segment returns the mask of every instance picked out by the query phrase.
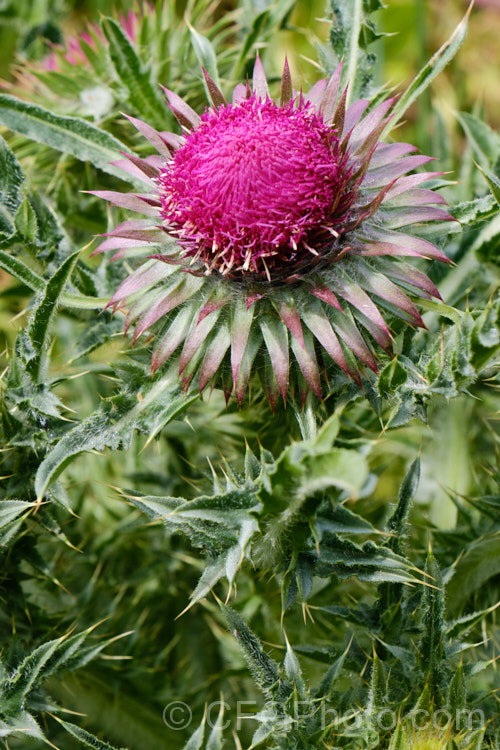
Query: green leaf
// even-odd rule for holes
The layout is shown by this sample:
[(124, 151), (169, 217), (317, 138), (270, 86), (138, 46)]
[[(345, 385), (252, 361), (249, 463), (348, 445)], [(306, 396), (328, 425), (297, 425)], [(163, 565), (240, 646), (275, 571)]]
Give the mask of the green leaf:
[(241, 647), (248, 661), (250, 668), (261, 688), (266, 692), (272, 692), (279, 682), (279, 669), (278, 664), (267, 655), (255, 634), (249, 628), (239, 614), (232, 609), (221, 603), (220, 607), (228, 622), (229, 628)]
[(72, 635), (67, 635), (44, 643), (34, 650), (12, 671), (11, 675), (0, 681), (1, 712), (7, 717), (14, 716), (22, 709), (31, 692), (40, 688), (46, 678), (65, 669), (75, 669), (87, 663), (116, 639), (114, 638), (99, 641), (95, 646), (84, 646), (84, 641), (96, 626), (90, 628)]
[(42, 498), (50, 483), (56, 479), (67, 465), (82, 452), (107, 448), (114, 450), (127, 447), (130, 443), (134, 429), (155, 436), (166, 424), (176, 418), (192, 403), (197, 399), (198, 395), (182, 396), (176, 377), (167, 375), (162, 378), (145, 382), (140, 401), (136, 392), (120, 394), (104, 401), (100, 408), (65, 434), (48, 454), (38, 468), (35, 481), (35, 490), (38, 497)]
[(472, 250), (480, 261), (493, 264), (500, 267), (500, 212), (495, 217), (484, 226), (472, 244)]
[(153, 89), (149, 74), (144, 71), (134, 48), (119, 24), (113, 18), (105, 17), (101, 20), (101, 26), (103, 33), (109, 44), (108, 51), (114, 68), (119, 81), (127, 90), (130, 103), (136, 108), (137, 112), (151, 124), (156, 124), (164, 129), (165, 123), (171, 121), (171, 114), (165, 102), (160, 95), (159, 90)]
[(41, 292), (45, 289), (45, 281), (27, 266), (24, 262), (17, 258), (8, 254), (4, 251), (0, 249), (0, 268), (6, 271), (34, 291)]
[(78, 118), (56, 115), (41, 107), (4, 94), (0, 94), (0, 124), (37, 142), (71, 155), (80, 161), (87, 162), (108, 173), (135, 184), (136, 180), (110, 163), (118, 159), (120, 151), (127, 151), (127, 147), (113, 136), (83, 120)]
[(319, 547), (319, 552), (309, 553), (315, 557), (316, 565), (316, 574), (320, 576), (328, 576), (333, 574), (341, 578), (347, 578), (354, 576), (365, 581), (378, 582), (414, 583), (418, 581), (411, 571), (411, 565), (404, 557), (395, 554), (385, 547), (378, 546), (370, 540), (360, 546), (349, 540), (328, 532), (323, 538)]
[(472, 9), (472, 2), (465, 15), (455, 29), (452, 35), (419, 72), (410, 85), (396, 103), (392, 111), (392, 117), (387, 127), (382, 139), (391, 131), (404, 115), (407, 110), (411, 105), (427, 88), (436, 77), (453, 58), (466, 37), (469, 16)]
[(24, 176), (19, 163), (14, 155), (5, 142), (0, 136), (0, 235), (11, 236), (15, 231), (15, 227), (13, 219), (22, 200), (21, 186), (24, 180)]
[(206, 719), (206, 713), (202, 721), (198, 727), (184, 746), (182, 750), (201, 750), (203, 743), (205, 731)]
[(226, 570), (226, 555), (223, 553), (207, 566), (203, 572), (194, 590), (190, 596), (190, 601), (189, 608), (202, 599), (210, 592), (218, 581), (224, 577)]
[(387, 750), (407, 750), (408, 745), (406, 741), (405, 734), (402, 723), (398, 721), (396, 728), (391, 738), (390, 744)]
[(432, 585), (426, 586), (423, 593), (422, 602), (424, 633), (419, 649), (423, 669), (429, 674), (429, 686), (432, 692), (436, 693), (440, 687), (441, 677), (441, 661), (443, 654), (444, 612), (444, 595), (442, 578), (439, 565), (431, 550), (429, 550), (425, 567), (425, 571)]
[(32, 244), (36, 242), (38, 231), (38, 224), (37, 215), (27, 196), (25, 196), (23, 201), (18, 210), (15, 217), (15, 226), (17, 230), (24, 239), (26, 241)]
[(482, 162), (483, 166), (494, 165), (500, 153), (500, 136), (496, 133), (485, 123), (473, 115), (462, 112), (456, 114), (457, 118), (461, 125), (464, 131), (468, 141), (477, 158)]
[[(15, 715), (9, 716), (7, 721), (0, 720), (0, 738), (12, 735), (20, 738), (24, 738), (28, 737), (40, 740), (45, 744), (54, 747), (46, 738), (33, 716), (27, 710), (19, 710)], [(8, 749), (8, 744), (4, 746)]]
[(402, 548), (401, 541), (405, 530), (405, 526), (410, 504), (417, 490), (420, 477), (420, 459), (416, 458), (412, 463), (402, 482), (399, 493), (399, 501), (393, 513), (387, 523), (386, 529), (394, 535), (386, 544), (397, 554), (401, 554)]
[(346, 78), (347, 82), (353, 83), (349, 88), (347, 95), (346, 106), (349, 106), (350, 101), (353, 94), (354, 84), (356, 77), (356, 72), (358, 63), (359, 47), (359, 40), (361, 28), (363, 4), (362, 0), (354, 0), (345, 7), (352, 7), (352, 15), (348, 51), (347, 58), (348, 62)]
[[(0, 503), (0, 548), (6, 546), (16, 534), (24, 519), (28, 515), (35, 504), (30, 502), (18, 500), (2, 500)], [(25, 513), (22, 519), (18, 517)]]
[(377, 0), (331, 0), (331, 6), (333, 14), (333, 24), (330, 34), (330, 41), (333, 49), (335, 60), (331, 62), (328, 50), (324, 50), (328, 68), (332, 67), (343, 59), (344, 63), (342, 78), (342, 87), (348, 86), (348, 101), (362, 97), (367, 94), (373, 77), (373, 60), (372, 55), (368, 53), (368, 47), (377, 39), (384, 35), (377, 31), (374, 23), (371, 18), (373, 12), (383, 7), (382, 3)]
[(457, 717), (458, 721), (458, 712), (466, 708), (467, 692), (465, 682), (464, 671), (462, 662), (461, 661), (454, 674), (450, 683), (448, 695), (448, 704)]
[(43, 294), (35, 306), (33, 314), (26, 329), (23, 339), (24, 343), (25, 365), (28, 372), (35, 383), (39, 383), (44, 379), (51, 332), (51, 326), (56, 314), (59, 299), (76, 263), (80, 251), (78, 250), (68, 257), (47, 283)]
[[(253, 18), (252, 25), (242, 42), (240, 55), (236, 63), (232, 72), (231, 78), (235, 80), (239, 79), (242, 70), (247, 62), (247, 58), (253, 46), (260, 35), (270, 16), (270, 10), (264, 10)], [(287, 5), (292, 7), (294, 0), (284, 0)], [(279, 4), (283, 5), (283, 0), (275, 5), (275, 9)]]
[(500, 179), (491, 172), (483, 168), (478, 165), (478, 168), (483, 175), (490, 188), (491, 191), (498, 205), (500, 206)]
[(43, 644), (30, 653), (17, 668), (11, 677), (0, 684), (0, 695), (2, 711), (6, 715), (14, 715), (23, 708), (25, 699), (32, 689), (36, 687), (43, 677), (45, 666), (56, 651), (62, 639), (56, 639)]
[[(485, 727), (466, 734), (466, 750), (484, 750), (485, 746), (484, 743), (484, 739), (486, 728)], [(498, 739), (496, 743), (498, 743)]]
[(68, 355), (67, 364), (71, 364), (80, 358), (87, 355), (111, 339), (118, 334), (123, 334), (123, 321), (117, 317), (112, 317), (108, 314), (102, 314), (99, 319), (90, 321), (86, 329), (78, 339), (73, 348), (69, 348)]
[(387, 692), (387, 684), (383, 662), (379, 659), (375, 649), (373, 652), (373, 661), (370, 680), (370, 687), (367, 707), (366, 712), (376, 723), (377, 715), (384, 706)]
[(294, 684), (300, 698), (304, 699), (306, 694), (305, 691), (305, 685), (299, 661), (288, 640), (285, 634), (286, 646), (286, 653), (283, 666), (287, 678)]
[(4, 526), (9, 523), (23, 512), (29, 512), (36, 504), (31, 502), (16, 500), (0, 500), (0, 529), (3, 529)]
[(316, 450), (324, 448), (325, 450), (329, 451), (339, 432), (340, 428), (339, 412), (335, 412), (326, 420), (318, 431), (314, 441)]
[(223, 735), (224, 701), (221, 699), (219, 713), (217, 719), (207, 740), (205, 750), (222, 750), (224, 743)]
[[(253, 493), (245, 489), (235, 489), (212, 497), (202, 496), (190, 501), (185, 501), (181, 498), (150, 496), (142, 496), (135, 493), (130, 493), (125, 495), (134, 505), (153, 518), (162, 520), (171, 531), (181, 531), (190, 537), (193, 544), (217, 553), (222, 549), (226, 549), (226, 572), (231, 569), (230, 558), (235, 555), (234, 565), (238, 568), (241, 563), (245, 547), (251, 537), (259, 528), (249, 512), (259, 507), (258, 501)], [(230, 582), (234, 576), (234, 570), (232, 575), (227, 574)], [(236, 541), (240, 542), (234, 547)]]
[(382, 370), (379, 376), (377, 387), (379, 392), (382, 397), (386, 396), (405, 383), (408, 378), (408, 373), (395, 356)]
[(329, 668), (321, 681), (318, 691), (318, 697), (329, 696), (332, 692), (335, 686), (336, 681), (340, 676), (342, 672), (344, 663), (352, 642), (352, 639), (342, 653)]
[[(106, 742), (99, 739), (90, 733), (78, 726), (63, 720), (59, 717), (54, 715), (54, 717), (65, 730), (73, 737), (77, 739), (81, 743), (87, 747), (93, 748), (95, 750), (116, 750), (118, 749)], [(126, 748), (120, 748), (120, 750), (126, 750)]]
[(500, 531), (480, 538), (468, 545), (455, 566), (455, 573), (447, 585), (448, 608), (452, 613), (459, 612), (470, 598), (481, 588), (487, 580), (500, 573)]
[(320, 529), (334, 533), (369, 534), (376, 533), (376, 529), (366, 520), (357, 514), (348, 509), (345, 505), (338, 505), (333, 508), (327, 510), (317, 519), (317, 525)]
[(306, 497), (333, 487), (344, 489), (353, 497), (358, 496), (368, 476), (368, 469), (365, 458), (357, 451), (341, 448), (332, 448), (329, 452), (306, 459), (306, 472), (300, 484), (299, 493)]
[[(207, 72), (218, 88), (221, 89), (221, 85), (217, 65), (217, 61), (215, 51), (210, 41), (205, 36), (201, 34), (188, 22), (188, 26), (191, 36), (192, 45), (199, 63)], [(209, 95), (207, 89), (207, 95)]]
[(497, 213), (496, 201), (492, 195), (486, 195), (470, 201), (460, 203), (453, 207), (451, 212), (455, 218), (459, 221), (462, 226), (466, 226), (483, 220), (493, 216)]

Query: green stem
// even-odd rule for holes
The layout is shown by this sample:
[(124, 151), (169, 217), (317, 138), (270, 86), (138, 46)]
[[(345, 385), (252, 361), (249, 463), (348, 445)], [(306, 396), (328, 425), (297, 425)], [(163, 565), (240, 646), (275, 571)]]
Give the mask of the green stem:
[(93, 310), (97, 309), (99, 310), (106, 306), (110, 298), (92, 297), (84, 295), (63, 293), (60, 298), (61, 304), (65, 306), (85, 310)]
[[(430, 118), (432, 113), (430, 93), (428, 88), (420, 96), (417, 124), (418, 141), (420, 149), (426, 154), (430, 149), (430, 141), (429, 132)], [(415, 0), (415, 12), (416, 34), (418, 46), (418, 62), (419, 68), (423, 68), (428, 58), (427, 51), (428, 50), (425, 17), (425, 0)]]
[(347, 82), (349, 85), (346, 102), (346, 106), (350, 106), (349, 105), (354, 89), (358, 58), (359, 38), (362, 16), (362, 0), (354, 0), (354, 8), (353, 23), (351, 35), (351, 42), (349, 52), (349, 56), (347, 72)]

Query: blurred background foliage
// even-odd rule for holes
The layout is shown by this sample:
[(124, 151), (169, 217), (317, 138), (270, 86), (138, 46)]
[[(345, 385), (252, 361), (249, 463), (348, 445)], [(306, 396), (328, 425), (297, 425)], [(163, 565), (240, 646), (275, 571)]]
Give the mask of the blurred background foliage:
[[(483, 112), (486, 121), (495, 129), (500, 128), (500, 92), (497, 84), (500, 53), (498, 42), (498, 25), (500, 21), (500, 3), (496, 0), (477, 0), (470, 19), (468, 36), (459, 55), (432, 84), (431, 93), (408, 114), (408, 126), (415, 125), (422, 107), (428, 107), (430, 99), (449, 123), (453, 121), (453, 112), (459, 110)], [(463, 0), (386, 0), (386, 10), (375, 15), (378, 28), (390, 36), (383, 39), (377, 50), (379, 61), (378, 79), (401, 91), (460, 21), (468, 4)], [(12, 76), (12, 65), (16, 56), (29, 59), (39, 57), (44, 53), (43, 40), (62, 41), (80, 33), (89, 21), (98, 22), (101, 15), (125, 13), (135, 6), (133, 1), (120, 0), (3, 0), (0, 6), (0, 79), (9, 80)], [(329, 32), (331, 15), (323, 0), (293, 2), (286, 28), (276, 35), (266, 57), (267, 65), (272, 59), (277, 73), (281, 69), (285, 53), (289, 56), (294, 81), (306, 84), (318, 78), (316, 44), (325, 44)], [(212, 18), (217, 19), (239, 7), (250, 7), (255, 14), (269, 5), (261, 0), (245, 0), (240, 5), (231, 0), (212, 3)], [(189, 9), (189, 3), (185, 0), (170, 3), (180, 18)]]

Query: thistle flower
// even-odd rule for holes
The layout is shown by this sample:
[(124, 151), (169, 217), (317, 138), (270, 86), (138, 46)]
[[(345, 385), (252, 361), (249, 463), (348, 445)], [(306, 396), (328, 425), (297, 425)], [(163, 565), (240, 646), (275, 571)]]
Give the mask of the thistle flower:
[[(98, 52), (98, 43), (106, 46), (107, 42), (98, 24), (94, 23), (89, 23), (86, 30), (81, 32), (77, 35), (70, 37), (64, 45), (55, 45), (53, 51), (44, 57), (39, 63), (40, 68), (49, 71), (60, 71), (62, 60), (74, 67), (89, 66), (85, 50), (85, 46), (94, 52)], [(119, 21), (121, 27), (130, 41), (134, 43), (142, 18), (141, 13), (135, 13), (132, 9), (125, 14), (120, 14)]]
[(119, 285), (108, 306), (112, 309), (127, 307), (126, 329), (134, 325), (133, 341), (159, 323), (152, 359), (153, 372), (175, 355), (185, 388), (197, 376), (200, 390), (217, 381), (241, 403), (252, 371), (256, 369), (272, 406), (293, 387), (303, 398), (309, 389), (321, 397), (321, 378), (343, 373), (359, 383), (365, 367), (377, 372), (376, 346), (392, 353), (393, 339), (381, 309), (414, 326), (424, 326), (412, 297), (439, 298), (439, 291), (424, 273), (402, 258), (410, 256), (446, 262), (444, 254), (428, 241), (405, 233), (412, 223), (452, 219), (446, 211), (433, 205), (445, 203), (441, 196), (421, 185), (440, 173), (409, 173), (432, 160), (407, 143), (384, 143), (379, 140), (389, 121), (391, 98), (370, 109), (370, 101), (360, 100), (346, 108), (346, 91), (340, 92), (340, 66), (330, 79), (317, 82), (306, 95), (293, 91), (289, 70), (285, 62), (279, 101), (271, 99), (263, 67), (257, 57), (252, 86), (237, 84), (230, 103), (204, 70), (205, 80), (212, 104), (200, 116), (178, 96), (165, 88), (168, 104), (183, 130), (182, 135), (157, 131), (145, 122), (128, 117), (159, 153), (141, 160), (132, 154), (114, 164), (145, 183), (145, 191), (135, 194), (99, 190), (94, 194), (124, 208), (149, 216), (146, 220), (127, 220), (111, 231), (96, 252), (115, 250), (115, 259), (147, 254), (148, 258)]
[[(60, 108), (67, 114), (71, 112), (72, 105), (78, 114), (93, 115), (97, 121), (112, 111), (116, 95), (109, 73), (109, 67), (105, 62), (109, 45), (103, 32), (97, 23), (88, 23), (80, 33), (68, 37), (61, 43), (50, 43), (50, 51), (38, 60), (32, 61), (20, 58), (12, 70), (13, 82), (0, 81), (0, 89), (4, 89), (21, 97), (35, 100), (37, 104), (46, 104), (50, 109), (55, 111)], [(144, 19), (150, 17), (154, 17), (154, 9), (146, 2), (127, 12), (116, 16), (116, 20), (124, 35), (132, 45), (136, 44)]]

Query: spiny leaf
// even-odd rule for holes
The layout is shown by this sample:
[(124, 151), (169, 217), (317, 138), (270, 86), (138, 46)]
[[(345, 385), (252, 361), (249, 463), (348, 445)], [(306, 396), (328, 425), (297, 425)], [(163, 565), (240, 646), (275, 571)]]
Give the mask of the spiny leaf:
[(38, 234), (38, 220), (36, 212), (27, 196), (25, 195), (24, 199), (17, 211), (15, 218), (15, 226), (18, 232), (25, 241), (32, 245), (36, 242)]
[(129, 445), (134, 430), (156, 434), (166, 424), (179, 416), (197, 397), (196, 395), (186, 396), (181, 395), (179, 386), (175, 378), (167, 375), (161, 379), (146, 381), (139, 401), (136, 392), (124, 394), (105, 400), (100, 408), (65, 434), (48, 454), (40, 465), (36, 475), (35, 488), (38, 497), (42, 498), (50, 483), (54, 481), (68, 464), (80, 453), (93, 450), (102, 450), (107, 447), (115, 450)]
[(457, 717), (458, 718), (459, 714), (458, 712), (464, 709), (466, 705), (466, 689), (463, 665), (461, 661), (453, 676), (449, 686), (448, 699), (448, 704)]
[(45, 666), (57, 649), (60, 644), (60, 639), (56, 639), (43, 644), (30, 653), (10, 677), (1, 684), (0, 689), (1, 703), (3, 712), (7, 715), (16, 713), (22, 709), (26, 697), (33, 688), (37, 686), (43, 676)]
[(429, 675), (429, 687), (435, 696), (441, 681), (441, 661), (443, 653), (444, 609), (444, 595), (442, 578), (439, 565), (430, 549), (426, 561), (425, 571), (431, 578), (434, 587), (425, 587), (422, 599), (424, 634), (421, 642), (420, 649), (423, 667)]
[(0, 250), (0, 267), (19, 280), (29, 288), (34, 291), (42, 292), (45, 287), (45, 281), (37, 274), (33, 271), (22, 261), (20, 259), (8, 254), (2, 250)]
[(286, 653), (283, 665), (285, 673), (288, 679), (294, 684), (299, 696), (302, 700), (306, 694), (305, 689), (305, 685), (300, 666), (300, 664), (296, 655), (289, 643), (288, 639), (285, 635), (286, 643)]
[(483, 227), (472, 244), (471, 251), (476, 254), (479, 261), (495, 264), (498, 268), (500, 261), (500, 213), (497, 212), (496, 216)]
[(388, 750), (406, 750), (407, 746), (405, 735), (402, 723), (398, 721), (396, 728), (391, 738), (390, 744)]
[(15, 231), (15, 227), (13, 219), (22, 200), (21, 186), (24, 180), (24, 176), (19, 163), (14, 155), (5, 142), (0, 136), (0, 235), (11, 236)]
[(385, 547), (377, 546), (373, 541), (367, 541), (361, 546), (336, 534), (328, 533), (323, 536), (319, 549), (319, 553), (311, 553), (316, 559), (316, 575), (329, 575), (333, 573), (338, 576), (344, 578), (354, 575), (361, 579), (374, 582), (393, 581), (402, 583), (407, 582), (414, 582), (418, 579), (412, 574), (410, 564), (404, 557), (395, 554)]
[[(57, 716), (53, 716), (65, 730), (73, 737), (77, 739), (81, 743), (87, 747), (93, 748), (95, 750), (118, 750), (117, 748), (102, 740), (78, 726), (64, 720)], [(126, 748), (120, 748), (119, 750), (126, 750)]]
[(495, 175), (491, 172), (483, 168), (478, 165), (479, 170), (480, 170), (489, 186), (492, 193), (498, 205), (500, 206), (500, 179)]
[(224, 577), (226, 570), (226, 558), (225, 554), (221, 554), (205, 568), (193, 592), (190, 597), (190, 604), (186, 609), (190, 608), (196, 603), (205, 597), (213, 588), (218, 581)]
[(206, 746), (205, 750), (222, 750), (224, 744), (223, 733), (223, 727), (224, 709), (225, 705), (223, 700), (221, 700), (219, 713), (217, 719), (207, 740)]
[(207, 37), (199, 33), (188, 21), (188, 25), (191, 36), (191, 41), (197, 58), (201, 67), (205, 69), (219, 90), (221, 89), (221, 84), (218, 72), (216, 55), (213, 46)]
[(234, 566), (239, 569), (246, 546), (258, 527), (250, 512), (258, 507), (258, 501), (254, 493), (245, 490), (235, 489), (211, 497), (201, 496), (188, 502), (180, 498), (145, 496), (130, 492), (126, 496), (131, 502), (152, 518), (160, 520), (172, 531), (181, 531), (187, 535), (195, 546), (200, 546), (216, 554), (222, 549), (226, 549), (226, 572), (230, 583), (235, 574)]
[(376, 530), (371, 523), (352, 511), (344, 505), (338, 505), (327, 509), (318, 517), (317, 525), (321, 530), (333, 533), (368, 534), (376, 533)]
[(355, 451), (342, 448), (333, 448), (327, 453), (309, 458), (305, 462), (307, 471), (300, 484), (299, 492), (306, 496), (334, 487), (347, 490), (351, 496), (357, 496), (366, 480), (368, 472), (366, 462), (361, 454)]
[[(6, 717), (7, 721), (0, 720), (0, 738), (11, 736), (21, 738), (31, 737), (38, 740), (51, 747), (55, 747), (46, 737), (35, 719), (28, 711), (21, 709), (12, 716)], [(8, 748), (7, 743), (3, 746)]]
[(89, 162), (101, 170), (125, 180), (137, 182), (128, 175), (111, 164), (116, 159), (119, 152), (128, 149), (119, 140), (102, 130), (79, 118), (56, 115), (41, 107), (4, 94), (0, 94), (0, 124), (33, 140), (68, 154), (83, 162)]
[(410, 106), (423, 92), (451, 60), (454, 56), (463, 42), (466, 36), (469, 16), (472, 9), (472, 2), (465, 15), (455, 29), (451, 36), (433, 56), (419, 72), (410, 85), (396, 103), (392, 111), (392, 117), (386, 129), (385, 135), (396, 126)]
[(205, 731), (206, 721), (206, 712), (201, 723), (184, 746), (182, 750), (201, 750), (203, 743)]
[(151, 123), (161, 126), (170, 120), (170, 113), (163, 100), (153, 87), (149, 76), (142, 68), (141, 63), (131, 43), (118, 23), (112, 18), (104, 17), (101, 22), (101, 27), (109, 45), (109, 54), (120, 83), (126, 88), (130, 102), (136, 109), (138, 113)]
[(420, 459), (416, 458), (412, 463), (402, 483), (399, 493), (399, 502), (387, 523), (387, 529), (395, 535), (387, 544), (394, 552), (401, 554), (401, 539), (405, 529), (405, 524), (409, 509), (410, 503), (414, 496), (418, 487), (420, 475)]
[(92, 646), (84, 646), (87, 636), (96, 628), (92, 626), (83, 631), (51, 640), (34, 649), (0, 685), (1, 707), (7, 714), (18, 711), (24, 704), (31, 691), (37, 689), (46, 678), (64, 669), (75, 668), (87, 663), (115, 639), (102, 640)]
[(387, 683), (383, 663), (379, 658), (375, 650), (373, 652), (373, 659), (370, 682), (369, 699), (368, 697), (367, 713), (376, 720), (377, 715), (385, 705), (387, 689)]
[(336, 682), (342, 672), (343, 666), (351, 645), (352, 639), (351, 640), (343, 652), (333, 663), (330, 667), (321, 681), (318, 691), (318, 697), (328, 696), (333, 691)]
[(47, 283), (43, 295), (36, 304), (33, 315), (26, 329), (25, 336), (26, 345), (25, 350), (26, 357), (25, 362), (26, 368), (35, 383), (39, 383), (44, 377), (44, 370), (47, 364), (47, 352), (49, 348), (49, 338), (51, 334), (51, 326), (56, 314), (59, 299), (76, 263), (80, 251), (78, 250), (68, 257)]
[(483, 121), (471, 114), (463, 112), (459, 112), (456, 116), (464, 131), (468, 141), (472, 148), (476, 158), (480, 160), (483, 166), (494, 165), (500, 154), (500, 135), (496, 133)]
[(452, 613), (459, 612), (468, 599), (472, 597), (486, 581), (500, 572), (500, 532), (483, 535), (466, 546), (463, 554), (455, 565), (455, 573), (447, 585), (448, 607)]
[[(372, 77), (372, 61), (368, 49), (371, 43), (383, 35), (377, 31), (371, 16), (373, 12), (383, 7), (382, 3), (377, 0), (354, 0), (347, 2), (340, 0), (330, 0), (333, 13), (333, 24), (330, 34), (330, 40), (335, 56), (335, 62), (328, 66), (335, 67), (343, 58), (345, 62), (342, 79), (342, 87), (349, 86), (348, 93), (349, 100), (362, 97), (369, 89)], [(325, 57), (329, 63), (329, 52), (325, 50)]]
[(449, 638), (456, 638), (463, 634), (467, 634), (474, 626), (480, 622), (489, 614), (496, 610), (500, 605), (500, 603), (483, 610), (465, 615), (451, 622), (446, 625), (446, 636)]
[(266, 692), (273, 691), (279, 681), (279, 669), (278, 664), (265, 653), (257, 637), (246, 624), (239, 614), (232, 609), (220, 603), (222, 611), (226, 618), (231, 631), (241, 647), (249, 663), (250, 668), (254, 674), (261, 688)]
[[(0, 268), (6, 271), (24, 284), (33, 291), (38, 292), (44, 292), (46, 283), (45, 280), (36, 273), (19, 258), (9, 254), (0, 248)], [(108, 298), (93, 297), (72, 292), (62, 292), (59, 297), (59, 303), (65, 306), (85, 310), (101, 310), (105, 304), (109, 301)]]
[[(497, 211), (496, 202), (494, 196), (490, 195), (486, 195), (479, 198), (459, 203), (452, 208), (451, 212), (461, 226), (466, 226), (494, 216)], [(460, 232), (460, 227), (457, 228)]]
[(21, 524), (23, 519), (18, 517), (25, 512), (26, 516), (35, 505), (34, 503), (18, 500), (2, 500), (0, 503), (0, 548), (7, 545)]

